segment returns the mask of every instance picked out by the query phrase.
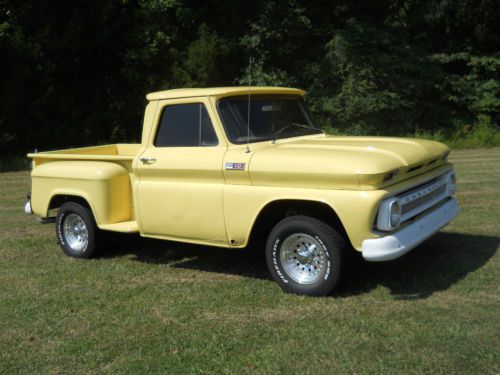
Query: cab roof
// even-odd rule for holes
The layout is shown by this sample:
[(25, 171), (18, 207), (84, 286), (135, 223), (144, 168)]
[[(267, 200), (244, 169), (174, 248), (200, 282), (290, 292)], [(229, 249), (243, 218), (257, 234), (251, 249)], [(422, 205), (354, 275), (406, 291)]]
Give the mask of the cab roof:
[(174, 99), (191, 97), (210, 96), (215, 96), (220, 97), (238, 95), (246, 95), (250, 92), (252, 94), (273, 94), (296, 95), (304, 96), (305, 91), (299, 89), (282, 87), (258, 86), (237, 86), (235, 87), (226, 87), (204, 88), (184, 88), (153, 92), (146, 95), (146, 97), (149, 101), (169, 99)]

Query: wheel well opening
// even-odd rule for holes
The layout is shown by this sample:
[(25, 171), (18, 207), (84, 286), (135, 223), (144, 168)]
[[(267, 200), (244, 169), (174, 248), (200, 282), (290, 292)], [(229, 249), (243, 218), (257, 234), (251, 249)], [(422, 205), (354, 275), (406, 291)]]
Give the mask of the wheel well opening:
[(285, 200), (278, 200), (270, 203), (262, 209), (257, 218), (252, 229), (250, 237), (250, 246), (255, 247), (264, 245), (271, 230), (278, 222), (287, 217), (299, 215), (310, 216), (322, 221), (335, 229), (349, 242), (349, 239), (342, 223), (335, 211), (328, 205), (324, 203), (315, 201)]
[[(56, 210), (60, 208), (64, 203), (69, 202), (74, 202), (86, 207), (90, 209), (90, 206), (87, 201), (83, 198), (78, 196), (68, 195), (56, 195), (54, 196), (53, 196), (49, 204), (49, 209), (48, 207), (49, 214), (51, 210)], [(50, 216), (54, 216), (54, 215), (48, 215)]]

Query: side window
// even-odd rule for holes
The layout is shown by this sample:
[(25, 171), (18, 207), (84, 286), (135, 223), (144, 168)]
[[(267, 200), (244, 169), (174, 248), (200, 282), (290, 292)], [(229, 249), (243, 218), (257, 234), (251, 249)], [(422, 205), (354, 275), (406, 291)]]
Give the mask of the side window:
[(200, 103), (194, 103), (192, 104), (183, 104), (167, 106), (163, 111), (154, 143), (155, 147), (186, 147), (209, 146), (216, 146), (218, 142), (212, 123), (204, 104)]

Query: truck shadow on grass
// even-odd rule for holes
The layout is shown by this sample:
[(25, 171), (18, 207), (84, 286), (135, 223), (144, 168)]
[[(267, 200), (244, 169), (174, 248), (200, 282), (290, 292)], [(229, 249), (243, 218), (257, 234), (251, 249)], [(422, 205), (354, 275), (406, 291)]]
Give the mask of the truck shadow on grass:
[[(428, 241), (401, 258), (390, 262), (374, 263), (367, 262), (355, 253), (349, 260), (349, 264), (346, 269), (347, 276), (334, 295), (337, 299), (365, 293), (379, 286), (387, 287), (397, 299), (420, 299), (427, 298), (435, 292), (446, 290), (469, 274), (484, 266), (495, 255), (500, 243), (500, 237), (456, 233), (440, 232)], [(263, 251), (249, 250), (233, 250), (147, 239), (128, 235), (114, 235), (108, 247), (101, 257), (106, 258), (110, 257), (131, 256), (136, 261), (154, 264), (163, 264), (178, 268), (242, 276), (246, 277), (271, 280), (267, 268)]]
[(138, 235), (112, 233), (105, 250), (97, 256), (103, 258), (111, 258), (130, 255), (133, 260), (146, 263), (167, 265), (171, 267), (242, 276), (246, 277), (272, 280), (267, 270), (264, 253), (248, 249), (230, 249), (152, 239), (139, 237)]
[(351, 262), (349, 269), (350, 275), (338, 292), (338, 296), (344, 297), (367, 292), (379, 286), (387, 287), (393, 296), (399, 299), (424, 299), (430, 297), (433, 293), (446, 290), (473, 272), (485, 265), (495, 255), (500, 243), (500, 237), (458, 233), (440, 232), (430, 239), (401, 258), (389, 262), (375, 263), (367, 262), (359, 257)]

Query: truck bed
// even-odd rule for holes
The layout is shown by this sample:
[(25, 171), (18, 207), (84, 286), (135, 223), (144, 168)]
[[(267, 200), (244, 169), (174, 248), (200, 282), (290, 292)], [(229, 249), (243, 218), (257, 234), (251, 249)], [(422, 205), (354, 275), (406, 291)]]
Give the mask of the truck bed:
[(107, 145), (31, 153), (27, 156), (33, 159), (32, 168), (32, 193), (31, 200), (33, 212), (42, 217), (48, 217), (50, 209), (57, 208), (56, 202), (69, 195), (84, 199), (92, 209), (99, 229), (122, 232), (138, 232), (139, 228), (135, 219), (131, 183), (134, 176), (132, 169), (132, 163), (135, 157), (140, 152), (141, 144), (111, 144)]

